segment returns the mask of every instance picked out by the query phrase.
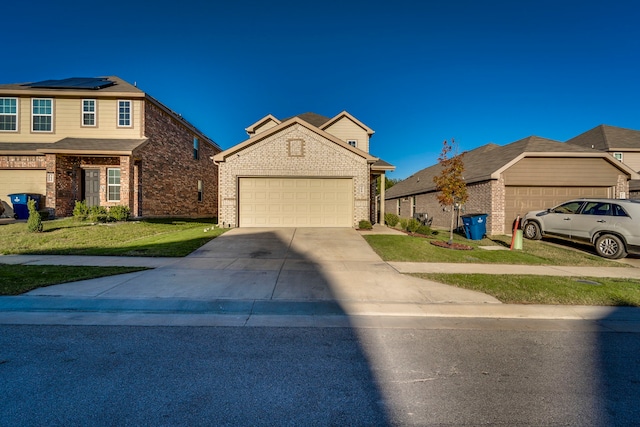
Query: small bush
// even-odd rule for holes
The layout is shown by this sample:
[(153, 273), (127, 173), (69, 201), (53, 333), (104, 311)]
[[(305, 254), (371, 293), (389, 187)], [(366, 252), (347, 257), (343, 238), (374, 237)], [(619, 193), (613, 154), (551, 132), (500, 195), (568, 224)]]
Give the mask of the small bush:
[(412, 218), (407, 221), (407, 223), (406, 230), (410, 232), (411, 233), (415, 233), (421, 225), (420, 222), (413, 218)]
[(87, 206), (85, 201), (84, 200), (82, 201), (76, 201), (75, 204), (73, 211), (73, 217), (78, 220), (81, 221), (85, 221), (87, 218), (89, 214), (89, 209)]
[(129, 219), (130, 215), (130, 210), (127, 206), (123, 206), (120, 205), (116, 206), (111, 206), (109, 209), (109, 215), (113, 220), (118, 221), (126, 221)]
[(425, 225), (420, 225), (416, 231), (416, 233), (428, 236), (433, 234), (433, 232), (429, 226)]
[(405, 218), (401, 218), (399, 219), (400, 229), (402, 230), (406, 230), (407, 228), (408, 220)]
[(87, 220), (91, 222), (106, 222), (110, 219), (106, 207), (102, 206), (92, 206), (89, 210), (87, 217)]
[(391, 227), (395, 227), (398, 223), (399, 219), (398, 215), (391, 213), (386, 213), (384, 216), (385, 221), (387, 225)]
[(41, 217), (35, 206), (36, 204), (35, 200), (29, 199), (27, 203), (29, 214), (27, 225), (28, 231), (33, 232), (43, 232), (43, 226)]
[(372, 225), (370, 221), (366, 220), (362, 220), (360, 221), (359, 222), (359, 229), (367, 230), (371, 230), (372, 229)]

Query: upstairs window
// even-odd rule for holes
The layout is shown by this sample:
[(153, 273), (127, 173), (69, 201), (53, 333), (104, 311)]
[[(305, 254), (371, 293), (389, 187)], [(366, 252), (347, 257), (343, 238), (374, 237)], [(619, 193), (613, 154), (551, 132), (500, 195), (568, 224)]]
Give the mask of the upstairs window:
[(195, 160), (199, 159), (199, 141), (197, 137), (194, 137), (193, 140), (193, 159), (195, 159)]
[(52, 124), (53, 124), (53, 99), (44, 99), (34, 98), (32, 101), (32, 131), (37, 132), (52, 132), (53, 130)]
[(614, 152), (613, 154), (614, 158), (622, 162), (623, 160), (623, 153), (621, 152)]
[(203, 200), (203, 181), (198, 179), (197, 184), (198, 198), (198, 202), (202, 202)]
[(347, 142), (350, 146), (355, 147), (357, 147), (357, 140), (353, 139), (352, 140), (348, 140)]
[(0, 131), (17, 131), (17, 98), (0, 98)]
[(118, 103), (118, 127), (132, 127), (131, 120), (131, 100), (119, 100)]
[(82, 126), (86, 126), (91, 127), (96, 126), (96, 101), (93, 99), (84, 99), (82, 109)]
[(119, 168), (107, 168), (107, 188), (108, 186), (107, 195), (107, 200), (110, 202), (115, 202), (120, 201), (120, 190), (121, 186), (120, 179), (120, 172), (121, 172)]

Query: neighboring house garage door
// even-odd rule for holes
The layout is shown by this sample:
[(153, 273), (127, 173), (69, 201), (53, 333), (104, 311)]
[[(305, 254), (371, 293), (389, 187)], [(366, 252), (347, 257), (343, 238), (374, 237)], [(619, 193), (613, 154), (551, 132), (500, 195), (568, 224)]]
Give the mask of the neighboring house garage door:
[(0, 201), (9, 202), (7, 194), (28, 193), (46, 195), (46, 170), (0, 170)]
[(506, 190), (505, 199), (506, 203), (505, 214), (505, 233), (509, 234), (512, 230), (513, 222), (519, 214), (521, 217), (529, 211), (538, 210), (542, 210), (553, 207), (563, 202), (573, 198), (610, 197), (611, 191), (611, 187), (535, 187), (513, 186), (506, 186)]
[(239, 178), (239, 227), (353, 227), (353, 186), (352, 179), (320, 178), (282, 178)]

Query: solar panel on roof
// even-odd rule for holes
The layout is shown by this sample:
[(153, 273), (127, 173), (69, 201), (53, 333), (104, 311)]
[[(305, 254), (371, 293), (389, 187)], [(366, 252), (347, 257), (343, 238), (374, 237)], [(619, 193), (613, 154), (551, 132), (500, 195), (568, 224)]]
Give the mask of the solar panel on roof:
[(69, 89), (83, 89), (98, 90), (115, 84), (116, 83), (105, 78), (87, 78), (75, 77), (59, 80), (47, 80), (34, 83), (26, 84), (26, 86), (37, 88)]

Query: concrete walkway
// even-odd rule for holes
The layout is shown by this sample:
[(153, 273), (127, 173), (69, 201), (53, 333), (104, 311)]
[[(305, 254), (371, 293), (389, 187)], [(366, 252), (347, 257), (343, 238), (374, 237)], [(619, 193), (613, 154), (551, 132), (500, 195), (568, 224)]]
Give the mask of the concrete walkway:
[[(327, 229), (298, 228), (280, 229), (237, 229), (225, 233), (184, 258), (153, 258), (29, 255), (0, 256), (0, 263), (32, 265), (99, 265), (148, 266), (154, 270), (44, 287), (18, 297), (0, 297), (0, 323), (49, 323), (110, 324), (114, 323), (137, 324), (172, 324), (186, 321), (209, 324), (249, 324), (251, 319), (276, 319), (284, 314), (295, 315), (298, 323), (303, 325), (321, 318), (337, 325), (354, 316), (535, 318), (640, 320), (640, 309), (625, 309), (605, 307), (545, 306), (505, 305), (488, 295), (403, 275), (408, 272), (456, 272), (502, 274), (537, 274), (640, 278), (640, 268), (589, 269), (582, 267), (531, 267), (479, 264), (385, 263), (355, 230), (343, 228)], [(379, 232), (400, 233), (385, 227)]]

